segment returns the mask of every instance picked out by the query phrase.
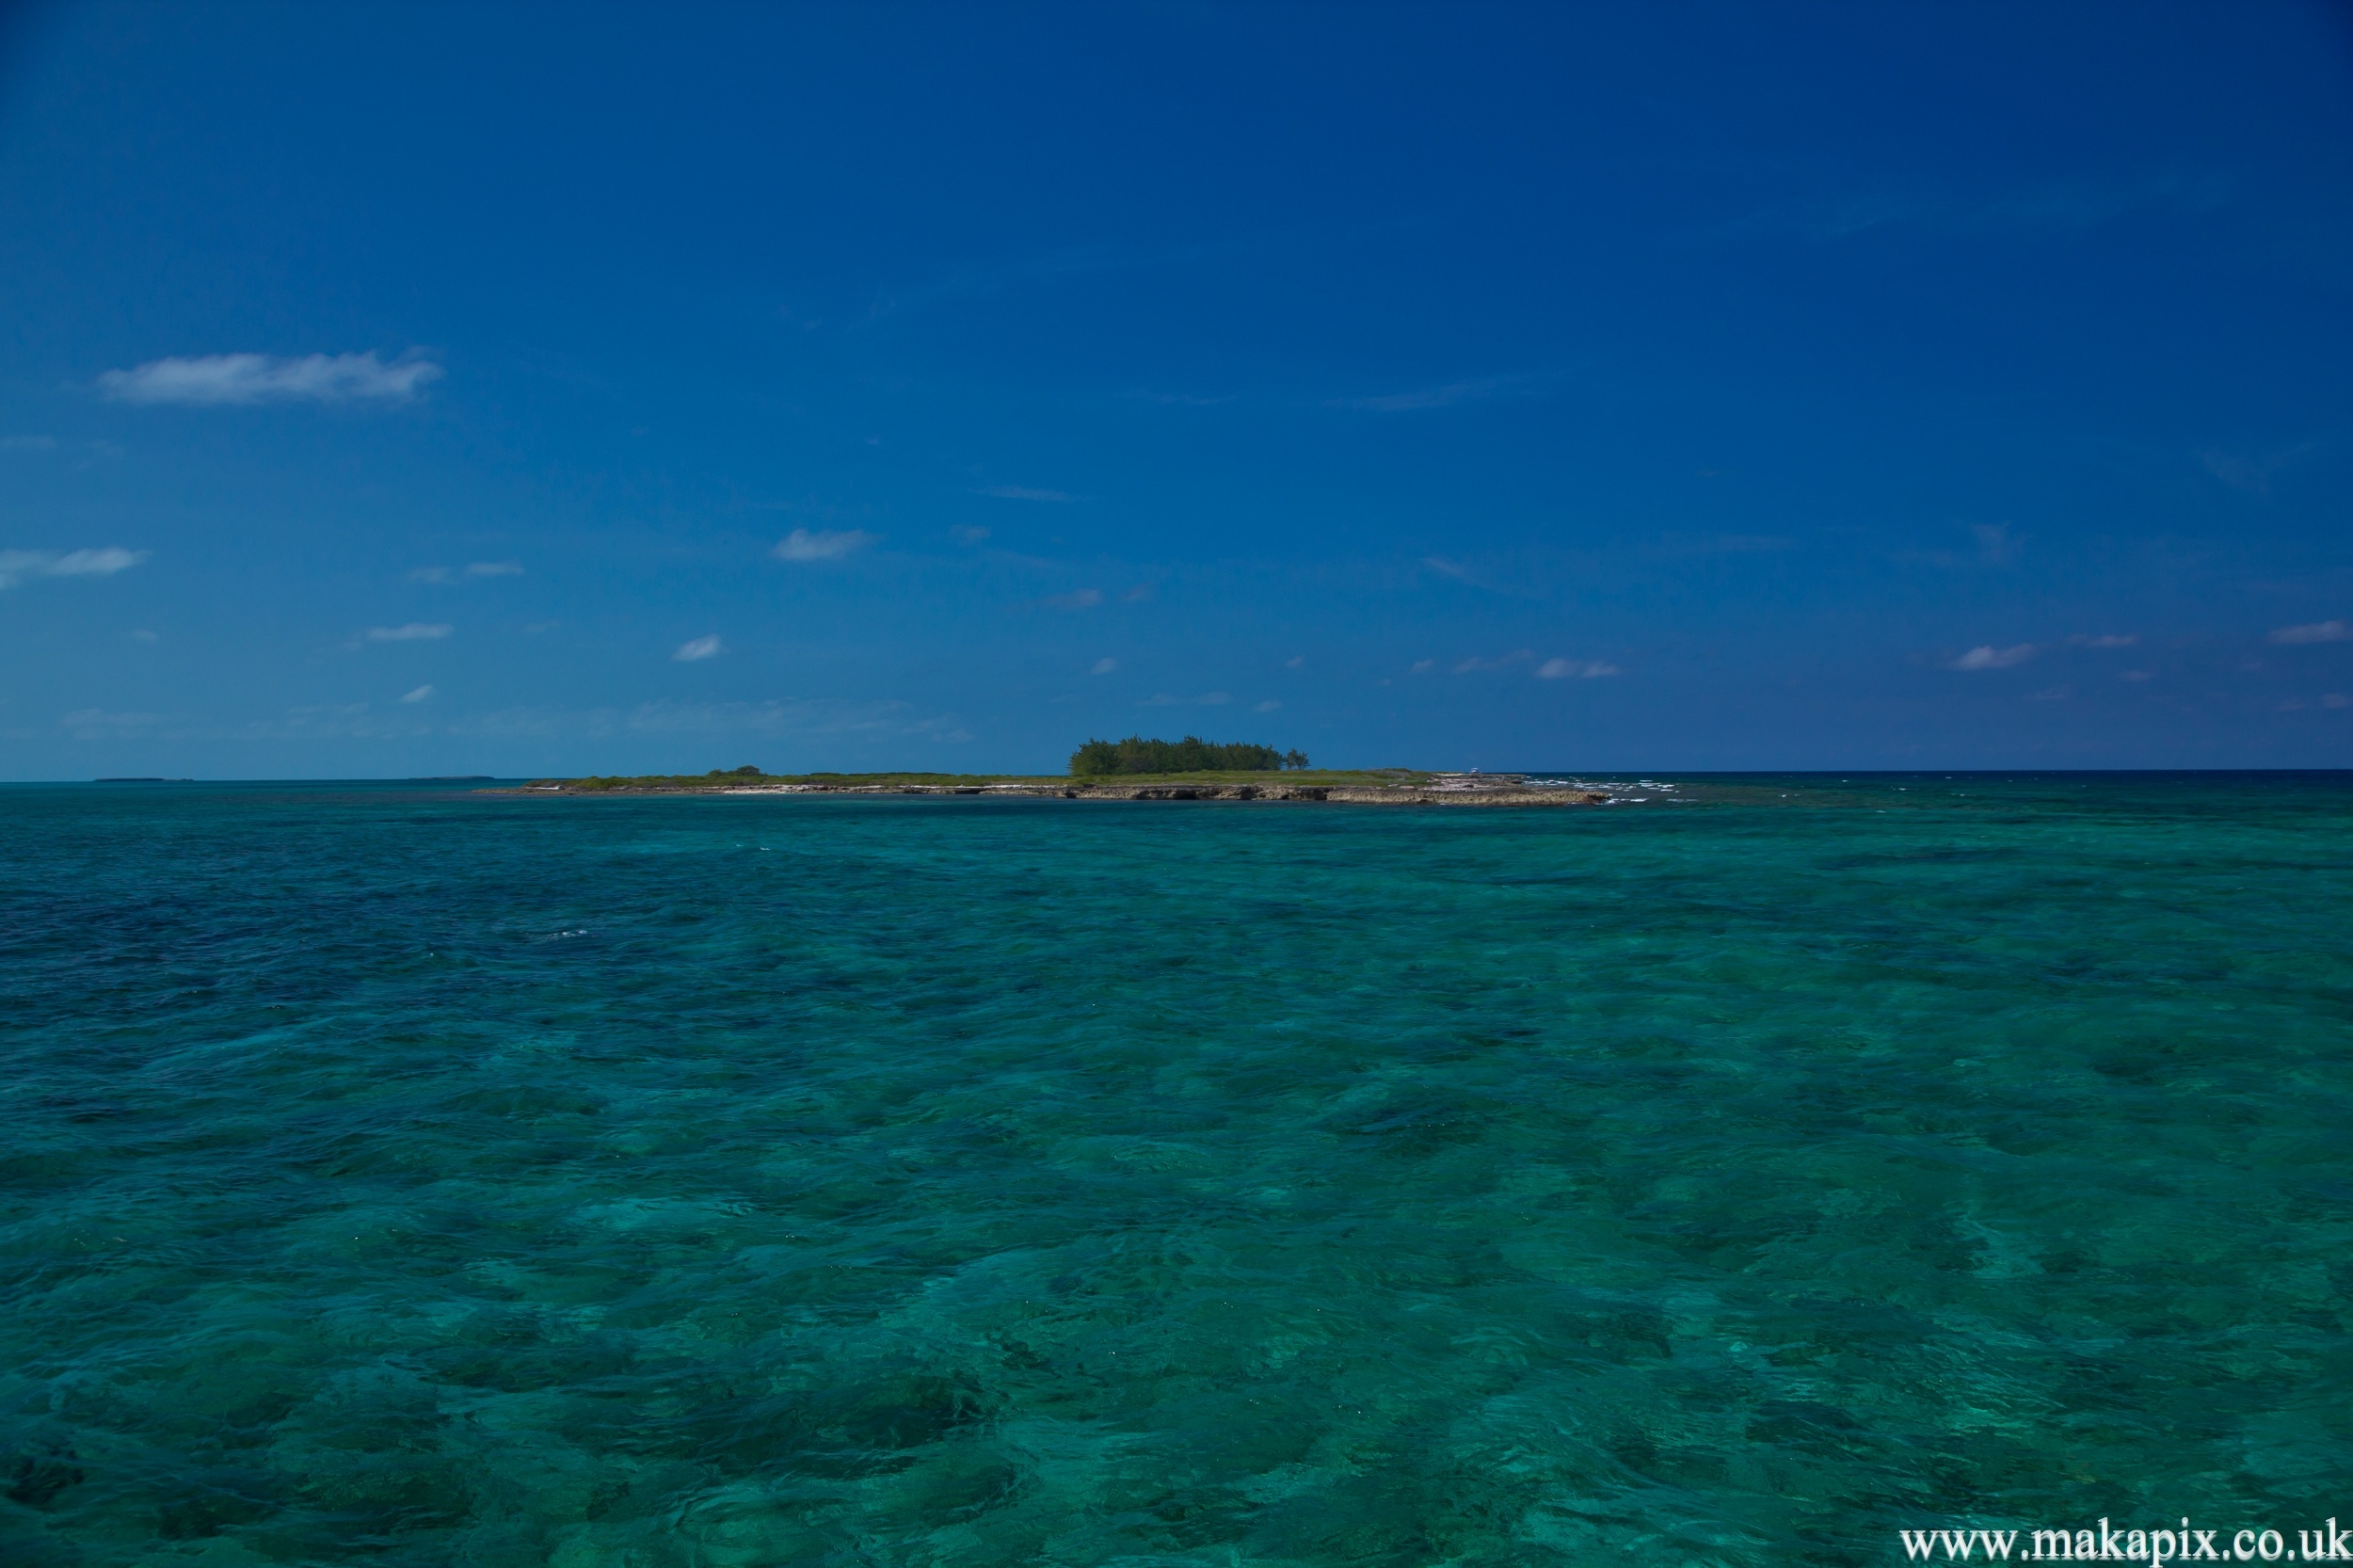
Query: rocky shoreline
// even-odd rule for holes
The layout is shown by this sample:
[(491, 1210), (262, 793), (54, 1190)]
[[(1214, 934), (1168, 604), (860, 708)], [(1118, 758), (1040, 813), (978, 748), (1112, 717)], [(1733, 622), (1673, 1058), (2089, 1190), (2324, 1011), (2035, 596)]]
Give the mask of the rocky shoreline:
[(1610, 799), (1607, 792), (1590, 789), (1529, 786), (1521, 775), (1440, 774), (1417, 785), (1382, 785), (1230, 782), (1073, 780), (1011, 780), (975, 784), (795, 782), (729, 784), (708, 787), (658, 785), (575, 790), (559, 781), (498, 793), (727, 795), (815, 794), (1017, 797), (1107, 801), (1234, 801), (1481, 807), (1604, 806)]

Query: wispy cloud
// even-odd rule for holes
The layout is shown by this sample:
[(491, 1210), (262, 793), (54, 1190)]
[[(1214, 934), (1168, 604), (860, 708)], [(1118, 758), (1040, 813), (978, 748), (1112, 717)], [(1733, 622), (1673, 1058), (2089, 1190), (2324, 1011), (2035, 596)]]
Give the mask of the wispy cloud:
[(1127, 395), (1142, 401), (1177, 407), (1212, 407), (1236, 401), (1236, 394), (1206, 395), (1136, 388)]
[(874, 542), (876, 536), (863, 530), (814, 530), (795, 528), (773, 548), (771, 553), (776, 559), (792, 562), (816, 562), (840, 559)]
[(1435, 661), (1431, 659), (1423, 659), (1414, 662), (1409, 667), (1409, 673), (1417, 675), (1427, 673), (1433, 669), (1435, 665)]
[(976, 546), (984, 542), (991, 536), (991, 530), (986, 527), (963, 525), (952, 526), (949, 531), (951, 538), (957, 543), (968, 546)]
[(2135, 211), (2169, 207), (2188, 214), (2211, 209), (2228, 199), (2227, 182), (2213, 174), (2175, 173), (2100, 185), (2046, 185), (1979, 198), (1893, 191), (1859, 192), (1830, 200), (1784, 202), (1713, 230), (1719, 239), (1784, 234), (1827, 244), (1878, 232), (1908, 230), (1945, 234), (2080, 232)]
[(2118, 679), (2123, 681), (2137, 683), (2148, 681), (2155, 678), (2155, 672), (2146, 669), (2132, 669), (2120, 672)]
[(1453, 667), (1454, 673), (1460, 674), (1504, 669), (1535, 659), (1532, 649), (1523, 648), (1491, 659), (1470, 657), (1458, 662)]
[(2025, 700), (2042, 702), (2066, 700), (2072, 694), (2072, 687), (2063, 684), (2026, 695)]
[[(1720, 533), (1696, 536), (1670, 532), (1661, 538), (1662, 552), (1675, 556), (1705, 556), (1721, 554), (1749, 554), (1790, 552), (1799, 548), (1798, 540), (1788, 536)], [(1713, 471), (1702, 471), (1711, 476)]]
[(474, 562), (456, 572), (446, 567), (437, 566), (415, 568), (408, 574), (410, 581), (430, 584), (444, 584), (452, 582), (461, 575), (468, 580), (520, 575), (525, 570), (520, 562)]
[(2012, 536), (2009, 524), (1975, 524), (1971, 530), (1978, 543), (1979, 559), (1989, 565), (2006, 565), (2016, 561), (2020, 549), (2019, 543)]
[(1494, 572), (1467, 562), (1433, 554), (1420, 558), (1420, 566), (1429, 570), (1483, 591), (1507, 597), (1524, 599), (1541, 597), (1540, 593), (1531, 589), (1522, 573), (1513, 581), (1513, 573), (1507, 568), (1504, 581), (1498, 581)]
[(377, 627), (368, 629), (364, 634), (365, 641), (382, 643), (444, 639), (450, 636), (455, 629), (450, 624), (413, 622), (395, 627)]
[(140, 733), (164, 721), (166, 715), (137, 712), (111, 712), (96, 708), (70, 712), (59, 718), (58, 725), (77, 740), (119, 739)]
[(2216, 449), (2206, 449), (2199, 454), (2201, 462), (2215, 478), (2229, 487), (2261, 497), (2269, 497), (2273, 474), (2317, 449), (2317, 443), (2308, 441), (2256, 457)]
[(109, 576), (146, 561), (152, 552), (110, 546), (62, 552), (21, 551), (0, 551), (0, 589), (12, 588), (28, 577)]
[(916, 738), (949, 744), (968, 742), (973, 736), (952, 713), (920, 715), (907, 703), (890, 700), (860, 703), (821, 699), (776, 699), (758, 702), (648, 703), (631, 708), (566, 709), (547, 707), (520, 707), (464, 716), (448, 726), (452, 734), (505, 738), (608, 737), (630, 734), (870, 738), (879, 740)]
[(1284, 705), (1280, 700), (1273, 699), (1267, 699), (1256, 704), (1253, 709), (1254, 712), (1264, 713), (1272, 712), (1281, 709)]
[(671, 656), (674, 662), (697, 662), (712, 658), (722, 651), (722, 640), (718, 635), (712, 634), (692, 639), (680, 645)]
[(142, 405), (237, 406), (281, 402), (401, 404), (415, 400), (422, 388), (445, 374), (440, 365), (415, 350), (387, 364), (375, 352), (286, 358), (252, 353), (159, 359), (128, 370), (110, 370), (97, 378), (100, 391), (113, 400)]
[(1442, 408), (1492, 395), (1507, 384), (1505, 378), (1483, 378), (1379, 395), (1327, 400), (1325, 406), (1333, 408), (1376, 412), (1402, 412)]
[(1053, 608), (1073, 611), (1096, 607), (1102, 604), (1104, 596), (1098, 588), (1087, 587), (1067, 594), (1048, 597), (1043, 602)]
[(921, 309), (952, 298), (990, 296), (1026, 286), (1051, 285), (1063, 279), (1100, 272), (1190, 265), (1232, 255), (1248, 248), (1248, 241), (1208, 241), (1156, 250), (1129, 249), (1100, 244), (1038, 249), (990, 261), (956, 266), (923, 284), (902, 288), (875, 300), (856, 326), (869, 327), (903, 312)]
[(1142, 706), (1160, 707), (1181, 706), (1221, 706), (1232, 702), (1230, 694), (1221, 691), (1214, 691), (1195, 696), (1181, 696), (1159, 693), (1138, 705)]
[(1981, 523), (1969, 526), (1977, 547), (1973, 552), (1945, 550), (1904, 552), (1898, 559), (1924, 561), (1943, 569), (1960, 571), (2012, 566), (2020, 559), (2024, 546), (2008, 523)]
[(2303, 645), (2353, 640), (2353, 626), (2341, 619), (2331, 619), (2327, 621), (2278, 628), (2269, 634), (2268, 640), (2274, 644)]
[(1096, 676), (1106, 675), (1116, 671), (1119, 666), (1117, 659), (1104, 656), (1096, 661), (1090, 673)]
[(204, 738), (257, 740), (321, 739), (411, 739), (430, 733), (433, 726), (421, 715), (377, 714), (366, 703), (302, 705), (289, 708), (282, 718), (251, 722), (232, 728), (193, 730), (188, 733)]
[(2094, 648), (2118, 648), (2135, 646), (2140, 641), (2136, 634), (2077, 634), (2067, 639), (2072, 646)]
[(407, 704), (417, 704), (424, 702), (435, 696), (436, 688), (429, 683), (421, 685), (403, 695), (398, 701)]
[(1623, 673), (1620, 667), (1603, 661), (1577, 661), (1560, 658), (1546, 660), (1534, 673), (1538, 678), (1546, 680), (1577, 679), (1596, 679), (1615, 676)]
[(980, 488), (975, 493), (1003, 499), (1048, 503), (1072, 503), (1080, 498), (1059, 490), (1005, 485)]
[(1327, 398), (1324, 408), (1344, 408), (1367, 414), (1407, 414), (1425, 408), (1448, 408), (1480, 398), (1490, 398), (1520, 376), (1487, 376), (1477, 381), (1449, 381), (1444, 386), (1420, 386), (1401, 393), (1380, 393), (1372, 398)]
[(20, 453), (45, 453), (55, 451), (59, 443), (54, 436), (43, 434), (15, 434), (0, 437), (0, 452)]
[(1971, 648), (1947, 663), (1945, 667), (1960, 671), (1980, 671), (2013, 667), (2030, 660), (2037, 650), (2033, 644), (2018, 644), (2003, 648), (1984, 644)]

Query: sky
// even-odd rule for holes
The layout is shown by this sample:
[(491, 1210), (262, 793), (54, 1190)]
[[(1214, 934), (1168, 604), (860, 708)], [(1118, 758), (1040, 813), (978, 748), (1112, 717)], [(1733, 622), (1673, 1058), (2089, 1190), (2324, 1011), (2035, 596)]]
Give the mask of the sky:
[(1304, 749), (1320, 765), (1648, 770), (2353, 767), (2353, 7), (2315, 3), (2001, 5), (1960, 5), (30, 6), (0, 12), (0, 777), (339, 777), (822, 768), (1058, 771), (1085, 738), (1187, 734)]

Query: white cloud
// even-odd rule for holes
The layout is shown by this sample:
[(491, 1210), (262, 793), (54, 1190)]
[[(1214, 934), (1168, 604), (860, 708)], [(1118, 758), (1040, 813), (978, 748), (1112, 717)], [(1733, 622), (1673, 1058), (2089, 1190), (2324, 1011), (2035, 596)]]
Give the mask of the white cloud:
[(437, 566), (412, 569), (408, 575), (411, 582), (440, 584), (450, 582), (453, 575), (449, 568)]
[(1069, 594), (1050, 597), (1044, 601), (1048, 605), (1060, 609), (1074, 610), (1091, 608), (1098, 605), (1104, 600), (1100, 590), (1090, 587), (1078, 590)]
[(2013, 667), (2032, 658), (2036, 650), (2033, 644), (2022, 644), (1999, 648), (1990, 645), (1981, 645), (1968, 650), (1947, 664), (1946, 668), (1962, 671), (1977, 671)]
[(796, 528), (772, 549), (771, 554), (781, 561), (810, 562), (840, 559), (873, 542), (876, 536), (862, 530), (835, 531)]
[(42, 434), (18, 434), (0, 437), (0, 452), (49, 452), (56, 449), (58, 442), (54, 436)]
[(159, 640), (157, 633), (151, 630), (140, 629), (132, 631), (129, 634), (132, 640), (146, 643), (154, 643)]
[(519, 562), (474, 562), (465, 568), (466, 576), (477, 578), (510, 576), (523, 574), (524, 568)]
[(1573, 678), (1596, 679), (1619, 675), (1624, 672), (1619, 667), (1602, 661), (1576, 661), (1554, 657), (1542, 664), (1535, 672), (1539, 679), (1555, 680)]
[(1284, 668), (1295, 670), (1303, 668), (1305, 662), (1304, 655), (1298, 655), (1285, 661)]
[(680, 646), (672, 655), (675, 662), (696, 662), (709, 659), (722, 651), (722, 641), (718, 635), (712, 634), (690, 640)]
[(2282, 627), (2271, 632), (2268, 640), (2277, 644), (2298, 645), (2353, 640), (2353, 626), (2340, 618), (2322, 622)]
[(1469, 569), (1465, 564), (1433, 555), (1423, 557), (1422, 565), (1443, 574), (1463, 580), (1469, 580)]
[(1283, 704), (1280, 700), (1269, 699), (1256, 704), (1253, 710), (1256, 712), (1263, 713), (1274, 712), (1282, 708)]
[(450, 624), (411, 622), (396, 627), (378, 627), (370, 629), (363, 634), (368, 642), (394, 642), (446, 639), (455, 630)]
[(417, 687), (399, 697), (401, 703), (415, 704), (424, 702), (435, 696), (436, 688), (428, 683)]
[(2136, 683), (2147, 681), (2154, 678), (2154, 671), (2143, 669), (2133, 669), (2121, 672), (2118, 677), (2119, 680)]
[(2070, 643), (2075, 646), (2096, 648), (2115, 648), (2136, 646), (2139, 640), (2137, 635), (2125, 634), (2079, 634), (2069, 639)]
[(1434, 661), (1430, 659), (1424, 659), (1414, 662), (1409, 667), (1409, 673), (1414, 674), (1427, 673), (1434, 667)]
[(0, 589), (12, 587), (27, 577), (108, 576), (147, 561), (151, 552), (110, 546), (62, 552), (20, 551), (0, 551)]
[(1229, 694), (1222, 691), (1213, 691), (1197, 696), (1186, 697), (1159, 693), (1140, 705), (1158, 707), (1179, 706), (1220, 706), (1229, 703), (1232, 699)]
[(1050, 503), (1069, 503), (1078, 499), (1071, 494), (1056, 490), (1004, 485), (982, 488), (976, 493), (997, 498)]
[(113, 400), (148, 405), (235, 406), (287, 401), (405, 403), (413, 400), (421, 388), (445, 374), (440, 366), (413, 351), (388, 365), (373, 352), (286, 358), (252, 353), (157, 359), (129, 370), (107, 371), (97, 379), (101, 391)]
[(46, 574), (57, 576), (87, 575), (109, 575), (138, 564), (148, 558), (149, 552), (135, 552), (116, 547), (72, 551), (58, 558), (46, 568)]
[(1091, 673), (1097, 676), (1106, 675), (1113, 672), (1120, 666), (1115, 659), (1109, 657), (1098, 659), (1092, 668)]
[(2353, 705), (2353, 698), (2343, 693), (2330, 693), (2321, 696), (2320, 706), (2329, 709), (2343, 709)]
[(2063, 684), (2027, 695), (2026, 701), (2056, 701), (2066, 700), (2072, 694), (2072, 687)]
[(950, 528), (950, 536), (957, 543), (971, 546), (976, 546), (987, 540), (991, 535), (991, 530), (985, 527), (959, 525)]

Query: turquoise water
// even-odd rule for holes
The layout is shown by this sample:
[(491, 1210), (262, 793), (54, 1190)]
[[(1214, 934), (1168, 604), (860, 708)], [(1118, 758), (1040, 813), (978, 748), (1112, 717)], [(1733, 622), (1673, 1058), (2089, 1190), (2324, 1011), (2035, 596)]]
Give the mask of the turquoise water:
[(21, 787), (1, 791), (0, 1561), (31, 1564), (1395, 1564), (1889, 1562), (1899, 1526), (2197, 1523), (2285, 1530), (2353, 1511), (2353, 777), (1689, 779), (1641, 803), (1577, 812), (889, 799), (516, 799), (422, 787)]

